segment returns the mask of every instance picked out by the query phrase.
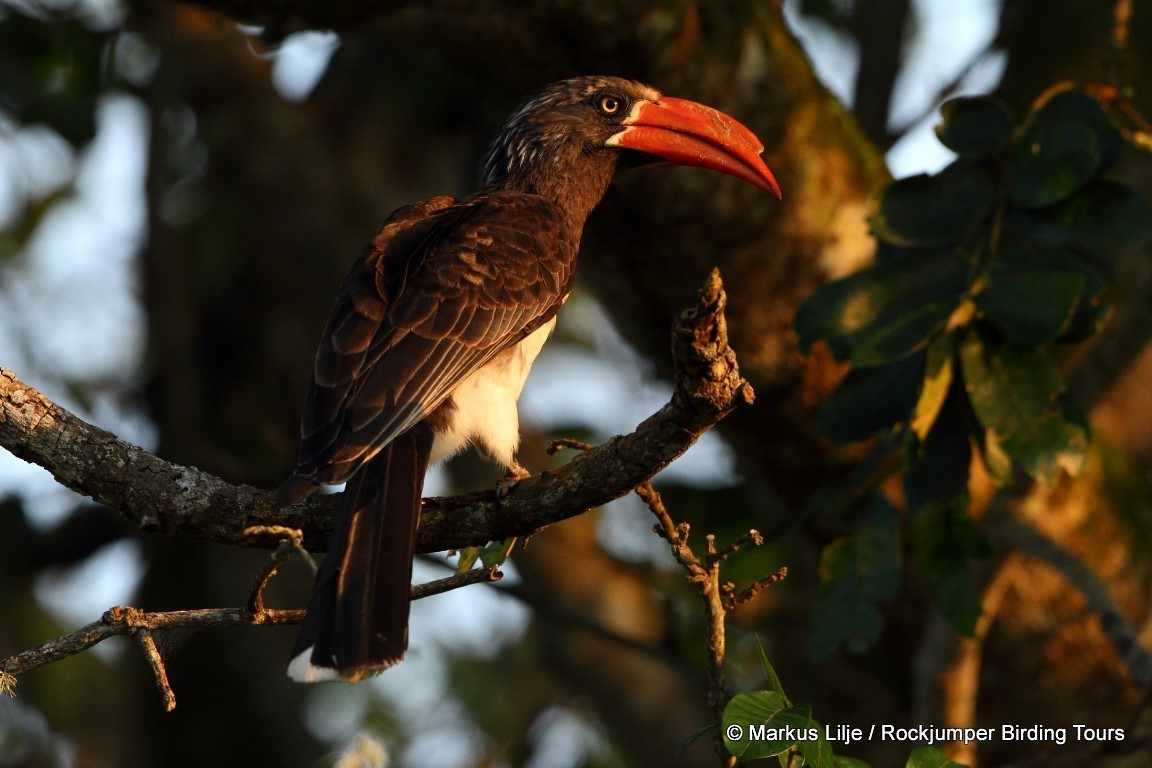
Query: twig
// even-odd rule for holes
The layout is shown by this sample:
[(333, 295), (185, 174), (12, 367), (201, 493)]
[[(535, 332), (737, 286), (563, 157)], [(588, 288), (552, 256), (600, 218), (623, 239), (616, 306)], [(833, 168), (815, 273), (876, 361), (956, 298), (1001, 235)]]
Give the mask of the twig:
[(1132, 0), (1116, 0), (1113, 10), (1113, 24), (1110, 36), (1107, 59), (1105, 65), (1105, 81), (1118, 94), (1123, 94), (1126, 86), (1126, 80), (1128, 57), (1129, 28), (1132, 15)]
[(730, 582), (726, 582), (722, 587), (722, 599), (725, 609), (729, 611), (750, 600), (765, 588), (784, 580), (788, 574), (787, 566), (783, 566), (775, 572), (765, 576), (749, 585), (738, 593), (735, 593), (735, 586)]
[(458, 574), (412, 586), (410, 594), (412, 600), (417, 600), (450, 591), (473, 584), (498, 582), (503, 578), (503, 574), (496, 565), (476, 569)]
[(545, 450), (548, 455), (554, 455), (565, 448), (583, 451), (593, 450), (595, 446), (589, 443), (569, 438), (559, 438), (551, 441)]
[[(708, 552), (705, 558), (707, 566), (699, 560), (688, 544), (690, 526), (686, 523), (675, 524), (668, 512), (661, 495), (648, 481), (636, 487), (635, 492), (657, 518), (659, 524), (652, 529), (668, 542), (677, 561), (688, 572), (687, 581), (700, 585), (709, 613), (709, 649), (718, 651), (711, 667), (719, 676), (719, 680), (710, 680), (710, 704), (715, 711), (718, 701), (720, 715), (728, 698), (722, 667), (724, 652), (724, 614), (753, 597), (766, 586), (780, 581), (786, 577), (788, 568), (784, 567), (748, 586), (739, 595), (735, 595), (735, 587), (730, 581), (719, 585), (718, 564), (745, 544), (760, 546), (764, 541), (762, 535), (754, 529), (740, 536), (726, 547), (716, 551), (713, 534), (706, 536)], [(550, 455), (564, 448), (586, 451), (592, 448), (590, 444), (572, 439), (555, 439), (545, 448)], [(717, 625), (711, 618), (717, 614), (711, 600), (714, 574), (720, 597), (719, 646), (712, 639), (717, 633)], [(648, 654), (651, 649), (624, 638), (609, 638)], [(590, 628), (603, 633), (603, 628)]]
[(716, 562), (718, 563), (737, 551), (743, 546), (750, 543), (754, 546), (760, 546), (765, 542), (762, 536), (756, 529), (752, 529), (743, 534), (727, 546), (717, 551), (710, 551), (706, 559), (710, 564)]
[[(718, 273), (713, 273), (701, 292), (696, 307), (684, 313), (673, 328), (674, 392), (672, 400), (627, 435), (617, 436), (559, 468), (520, 482), (512, 493), (498, 501), (493, 490), (425, 501), (418, 536), (417, 551), (430, 552), (457, 549), (535, 533), (544, 527), (619, 498), (666, 467), (733, 409), (754, 399), (751, 387), (742, 379), (724, 329), (723, 310), (726, 299)], [(172, 464), (80, 419), (20, 380), (11, 371), (0, 369), (0, 444), (19, 457), (48, 469), (61, 484), (112, 508), (147, 532), (189, 535), (217, 542), (250, 546), (261, 541), (243, 535), (252, 526), (284, 525), (303, 531), (303, 543), (315, 552), (325, 550), (337, 501), (333, 495), (317, 496), (291, 508), (277, 508), (270, 492), (244, 485), (235, 485), (195, 468)]]
[[(135, 608), (117, 607), (108, 609), (100, 621), (74, 633), (5, 660), (2, 665), (2, 681), (9, 692), (16, 683), (16, 675), (70, 655), (85, 651), (102, 640), (115, 634), (129, 634), (142, 648), (164, 703), (165, 713), (176, 709), (176, 694), (168, 680), (168, 672), (152, 630), (180, 628), (184, 618), (195, 611), (174, 611), (168, 614), (147, 614)], [(304, 611), (271, 611), (264, 607), (264, 589), (283, 563), (294, 553), (299, 553), (316, 573), (316, 565), (303, 546), (303, 535), (300, 531), (283, 526), (253, 526), (244, 530), (245, 537), (280, 536), (280, 543), (260, 568), (243, 609), (237, 616), (232, 609), (196, 612), (195, 622), (212, 621), (213, 612), (221, 625), (240, 623), (255, 625), (293, 622), (279, 620), (287, 614), (296, 621), (302, 621)], [(20, 659), (33, 661), (32, 665), (21, 669)], [(39, 653), (47, 648), (52, 648), (51, 653)], [(68, 638), (77, 639), (74, 645)]]
[(300, 553), (305, 562), (309, 564), (314, 576), (316, 572), (315, 563), (302, 546), (302, 531), (281, 526), (253, 526), (244, 531), (245, 536), (272, 535), (282, 536), (277, 547), (258, 572), (256, 580), (250, 592), (246, 608), (255, 617), (261, 617), (265, 610), (263, 599), (263, 591), (278, 570), (280, 565), (294, 553)]
[(1130, 26), (1133, 10), (1132, 0), (1116, 0), (1113, 10), (1113, 21), (1104, 68), (1104, 82), (1097, 97), (1109, 107), (1125, 140), (1132, 145), (1145, 151), (1152, 151), (1152, 124), (1142, 115), (1133, 102), (1135, 90), (1128, 76), (1130, 56), (1129, 49)]
[[(646, 504), (658, 521), (652, 530), (667, 541), (676, 560), (685, 569), (687, 581), (697, 587), (704, 605), (707, 619), (707, 644), (709, 659), (709, 675), (708, 702), (719, 722), (729, 698), (727, 682), (723, 667), (726, 650), (725, 620), (728, 611), (753, 596), (769, 584), (778, 582), (786, 576), (787, 570), (783, 568), (751, 585), (738, 595), (734, 595), (735, 587), (730, 582), (720, 583), (720, 563), (746, 543), (758, 547), (764, 540), (756, 530), (748, 531), (726, 547), (717, 549), (714, 534), (706, 535), (707, 554), (702, 559), (693, 552), (688, 542), (690, 527), (686, 522), (677, 524), (672, 519), (658, 491), (648, 481), (636, 486), (635, 492)], [(738, 764), (737, 758), (730, 754), (725, 746), (722, 734), (718, 727), (713, 745), (723, 767), (730, 768)]]
[(135, 639), (139, 642), (152, 669), (158, 687), (163, 698), (165, 711), (170, 712), (176, 707), (175, 695), (170, 685), (164, 663), (151, 631), (146, 629), (142, 629), (135, 633)]
[(258, 525), (245, 528), (242, 535), (249, 539), (255, 539), (261, 537), (270, 537), (278, 540), (278, 549), (286, 541), (290, 543), (291, 547), (299, 554), (315, 577), (317, 571), (317, 566), (315, 561), (304, 547), (304, 541), (303, 530), (282, 525)]
[(228, 627), (242, 625), (267, 625), (296, 624), (303, 620), (304, 610), (266, 610), (263, 616), (257, 617), (244, 608), (197, 609), (148, 613), (132, 607), (117, 606), (110, 609), (96, 622), (0, 661), (0, 670), (15, 677), (42, 666), (77, 654), (110, 637), (135, 635), (140, 630), (194, 629), (210, 627)]
[[(724, 609), (720, 598), (719, 559), (706, 565), (695, 555), (688, 543), (690, 528), (688, 523), (674, 523), (659, 492), (648, 482), (638, 485), (634, 492), (646, 503), (659, 522), (652, 530), (667, 541), (676, 560), (687, 571), (686, 580), (698, 587), (705, 604), (708, 620), (708, 643), (710, 663), (708, 703), (719, 717), (728, 698), (727, 687), (722, 665), (725, 652)], [(710, 548), (713, 537), (708, 535)]]
[[(109, 609), (97, 622), (0, 661), (0, 690), (11, 690), (19, 676), (40, 667), (82, 652), (112, 636), (133, 636), (140, 642), (152, 666), (169, 711), (175, 706), (161, 657), (153, 638), (155, 632), (164, 630), (214, 628), (244, 626), (294, 625), (302, 622), (305, 610), (263, 609), (257, 613), (247, 607), (148, 612), (132, 607), (116, 607)], [(497, 566), (479, 569), (412, 586), (410, 599), (417, 600), (473, 584), (499, 581), (503, 576)]]

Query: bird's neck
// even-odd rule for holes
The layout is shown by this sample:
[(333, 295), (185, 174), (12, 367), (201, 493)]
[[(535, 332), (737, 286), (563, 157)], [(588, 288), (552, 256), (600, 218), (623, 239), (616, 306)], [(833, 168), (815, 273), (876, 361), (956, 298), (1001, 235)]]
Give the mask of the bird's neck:
[(569, 225), (579, 233), (588, 217), (604, 195), (616, 169), (615, 154), (604, 153), (598, 156), (587, 156), (576, 146), (555, 147), (552, 152), (538, 154), (539, 161), (517, 167), (513, 172), (490, 180), (490, 187), (502, 190), (538, 195), (547, 199), (563, 211)]

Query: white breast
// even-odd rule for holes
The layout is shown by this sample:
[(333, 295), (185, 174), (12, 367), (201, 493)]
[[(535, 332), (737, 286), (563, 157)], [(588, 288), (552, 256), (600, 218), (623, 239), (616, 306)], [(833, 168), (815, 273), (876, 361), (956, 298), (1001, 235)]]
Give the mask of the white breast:
[(519, 430), (517, 402), (533, 362), (555, 326), (554, 318), (522, 341), (464, 379), (452, 393), (455, 408), (445, 431), (436, 429), (431, 458), (434, 463), (450, 457), (469, 444), (474, 445), (488, 456), (506, 468), (512, 466), (519, 443)]

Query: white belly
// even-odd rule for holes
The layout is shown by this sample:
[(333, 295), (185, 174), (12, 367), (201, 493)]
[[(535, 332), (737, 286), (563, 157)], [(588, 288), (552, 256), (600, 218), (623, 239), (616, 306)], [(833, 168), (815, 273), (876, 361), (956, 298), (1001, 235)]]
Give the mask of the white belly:
[(445, 431), (436, 430), (431, 455), (432, 464), (447, 459), (471, 443), (506, 468), (512, 466), (519, 443), (519, 430), (517, 402), (533, 362), (555, 326), (554, 318), (521, 342), (463, 380), (451, 395), (455, 408)]

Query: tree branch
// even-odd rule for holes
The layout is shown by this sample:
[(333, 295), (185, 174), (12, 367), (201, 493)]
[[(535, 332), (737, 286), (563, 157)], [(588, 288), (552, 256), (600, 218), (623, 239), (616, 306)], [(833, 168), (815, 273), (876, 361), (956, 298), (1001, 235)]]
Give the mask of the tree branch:
[[(131, 636), (140, 643), (152, 668), (168, 711), (175, 707), (175, 697), (168, 682), (165, 666), (154, 639), (155, 632), (168, 630), (300, 624), (306, 611), (270, 609), (263, 607), (262, 590), (275, 569), (294, 548), (289, 541), (289, 546), (278, 549), (270, 558), (270, 567), (263, 569), (245, 607), (146, 612), (137, 608), (117, 606), (106, 611), (100, 619), (77, 630), (0, 661), (0, 693), (11, 692), (18, 677), (32, 670), (80, 653), (106, 639), (116, 636)], [(411, 600), (417, 600), (474, 584), (499, 581), (503, 576), (496, 565), (411, 586)]]
[[(417, 548), (424, 553), (484, 544), (489, 541), (527, 535), (624, 495), (662, 470), (734, 408), (753, 401), (752, 387), (740, 377), (735, 355), (729, 346), (724, 313), (726, 298), (718, 272), (714, 270), (700, 293), (696, 307), (684, 312), (672, 328), (675, 387), (672, 400), (627, 435), (612, 437), (607, 443), (581, 454), (562, 467), (522, 481), (499, 503), (493, 490), (424, 501)], [(268, 546), (268, 538), (246, 536), (249, 527), (284, 526), (302, 531), (304, 545), (315, 552), (325, 549), (337, 500), (334, 495), (315, 497), (291, 508), (277, 508), (271, 492), (244, 485), (234, 485), (196, 468), (172, 464), (77, 417), (20, 380), (10, 371), (0, 368), (0, 444), (19, 457), (48, 469), (61, 484), (112, 508), (147, 532), (185, 535), (223, 543)]]
[(983, 525), (999, 542), (1014, 547), (1027, 556), (1052, 567), (1082, 596), (1092, 614), (1099, 618), (1101, 629), (1112, 645), (1135, 686), (1142, 690), (1152, 690), (1152, 652), (1141, 642), (1139, 629), (1134, 627), (1116, 601), (1109, 586), (1085, 562), (1059, 543), (1034, 526), (1004, 510), (995, 508), (986, 515)]

